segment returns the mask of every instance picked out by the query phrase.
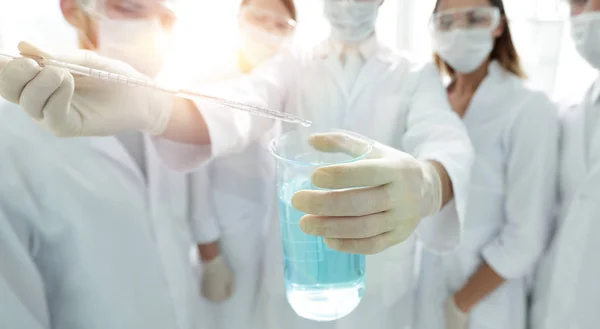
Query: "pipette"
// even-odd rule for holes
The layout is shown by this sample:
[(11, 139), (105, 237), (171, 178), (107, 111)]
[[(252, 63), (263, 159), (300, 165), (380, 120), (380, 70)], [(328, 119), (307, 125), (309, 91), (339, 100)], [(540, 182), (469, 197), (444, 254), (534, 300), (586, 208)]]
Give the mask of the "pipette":
[[(83, 66), (62, 61), (25, 55), (24, 57), (28, 57), (34, 59), (42, 66), (53, 66), (65, 69), (73, 74), (85, 76), (121, 84), (149, 89), (155, 91), (168, 93), (175, 96), (192, 100), (203, 100), (220, 105), (247, 112), (252, 114), (277, 120), (292, 123), (299, 124), (305, 127), (311, 126), (312, 122), (290, 114), (278, 111), (237, 102), (184, 89), (171, 88), (160, 85), (154, 82), (130, 77), (101, 70), (94, 69)], [(15, 59), (19, 57), (0, 52), (0, 56)]]

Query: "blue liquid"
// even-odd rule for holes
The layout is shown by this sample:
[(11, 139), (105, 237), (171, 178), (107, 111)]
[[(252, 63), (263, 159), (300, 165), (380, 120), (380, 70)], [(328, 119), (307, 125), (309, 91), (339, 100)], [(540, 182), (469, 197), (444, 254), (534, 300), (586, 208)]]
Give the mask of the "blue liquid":
[(291, 197), (297, 190), (312, 189), (311, 184), (306, 181), (292, 181), (280, 187), (279, 204), (279, 214), (284, 257), (284, 272), (287, 298), (290, 304), (297, 314), (308, 319), (320, 321), (329, 321), (338, 319), (348, 314), (357, 307), (362, 297), (364, 289), (365, 256), (361, 255), (342, 253), (328, 248), (320, 237), (312, 236), (303, 233), (299, 226), (299, 221), (304, 214), (292, 207), (290, 203)]

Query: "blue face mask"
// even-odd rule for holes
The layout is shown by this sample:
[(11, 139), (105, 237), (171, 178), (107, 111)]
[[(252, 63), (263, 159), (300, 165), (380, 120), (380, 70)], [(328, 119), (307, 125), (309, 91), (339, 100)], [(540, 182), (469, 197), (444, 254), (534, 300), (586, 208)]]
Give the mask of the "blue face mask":
[(373, 34), (379, 7), (383, 0), (325, 0), (324, 9), (325, 16), (331, 26), (331, 35), (332, 39), (342, 42), (359, 42), (367, 38)]

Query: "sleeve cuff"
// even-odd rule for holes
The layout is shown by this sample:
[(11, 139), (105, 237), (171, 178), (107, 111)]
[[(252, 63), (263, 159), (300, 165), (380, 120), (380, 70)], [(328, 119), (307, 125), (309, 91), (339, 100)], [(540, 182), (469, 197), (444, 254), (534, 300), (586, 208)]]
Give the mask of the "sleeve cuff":
[(245, 113), (219, 106), (201, 104), (197, 104), (207, 126), (211, 142), (211, 153), (212, 157), (220, 157), (234, 152), (243, 149), (247, 142), (245, 137), (251, 134), (249, 131), (252, 125), (250, 115)]
[(505, 279), (512, 279), (520, 277), (527, 274), (528, 268), (522, 268), (523, 264), (519, 265), (512, 252), (506, 252), (506, 246), (501, 245), (498, 239), (493, 239), (482, 251), (482, 256), (486, 263), (497, 273)]
[(201, 225), (200, 221), (204, 221), (212, 223), (216, 223), (215, 218), (204, 218), (200, 219), (192, 220), (191, 226), (193, 237), (197, 244), (206, 244), (211, 243), (220, 239), (220, 231), (216, 224), (210, 225), (210, 227), (207, 225)]
[(442, 253), (453, 251), (461, 243), (463, 226), (470, 179), (470, 167), (466, 166), (464, 162), (458, 162), (451, 158), (440, 156), (439, 152), (431, 152), (423, 151), (418, 153), (418, 159), (424, 161), (435, 161), (441, 163), (448, 174), (452, 184), (454, 194), (454, 198), (443, 207), (438, 214), (424, 218), (417, 229), (417, 233), (425, 248), (433, 252)]
[(509, 257), (506, 253), (502, 251), (502, 246), (497, 242), (499, 241), (494, 240), (487, 246), (483, 249), (482, 254), (483, 258), (488, 265), (497, 273), (502, 277), (506, 279), (511, 279), (519, 276), (515, 274), (515, 261), (514, 257)]
[(450, 201), (439, 213), (433, 216), (425, 217), (418, 226), (416, 232), (424, 247), (429, 250), (436, 253), (441, 253), (450, 252), (457, 248), (461, 241), (462, 231), (461, 222), (458, 217), (454, 201)]

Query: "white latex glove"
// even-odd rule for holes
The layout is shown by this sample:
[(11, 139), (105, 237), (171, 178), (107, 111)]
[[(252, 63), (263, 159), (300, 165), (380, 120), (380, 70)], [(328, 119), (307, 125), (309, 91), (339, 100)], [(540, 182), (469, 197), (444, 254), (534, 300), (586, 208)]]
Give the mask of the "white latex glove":
[[(327, 189), (343, 189), (330, 191), (316, 190), (307, 190), (296, 192), (292, 199), (293, 207), (306, 214), (300, 221), (300, 227), (305, 233), (324, 237), (324, 242), (332, 249), (344, 252), (360, 254), (376, 254), (405, 240), (414, 232), (422, 218), (437, 213), (441, 207), (442, 193), (439, 175), (434, 166), (428, 162), (418, 160), (406, 153), (379, 143), (375, 143), (373, 150), (365, 159), (351, 163), (322, 167), (315, 170), (312, 176), (312, 184), (317, 187)], [(365, 150), (364, 141), (349, 134), (335, 132), (335, 133), (312, 135), (309, 142), (319, 151), (352, 153), (352, 150)]]
[[(167, 128), (175, 98), (167, 94), (144, 89), (82, 76), (75, 77), (66, 70), (51, 66), (41, 67), (35, 60), (28, 58), (19, 58), (6, 63), (0, 73), (0, 95), (9, 101), (18, 104), (33, 118), (57, 136), (65, 137), (76, 136), (106, 136), (125, 131), (143, 131), (155, 135), (161, 134)], [(52, 56), (27, 43), (21, 42), (18, 49), (22, 54), (64, 61), (96, 69), (103, 70), (144, 80), (149, 80), (129, 65), (119, 61), (102, 57), (90, 51), (80, 50), (64, 56)]]
[(446, 329), (468, 329), (468, 318), (469, 318), (468, 314), (463, 312), (457, 307), (453, 297), (450, 297), (445, 304), (445, 323)]
[(209, 300), (215, 302), (225, 301), (231, 297), (233, 286), (233, 275), (230, 269), (221, 256), (218, 256), (209, 262), (203, 264), (204, 268), (202, 283), (202, 294)]

